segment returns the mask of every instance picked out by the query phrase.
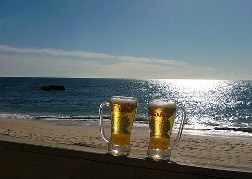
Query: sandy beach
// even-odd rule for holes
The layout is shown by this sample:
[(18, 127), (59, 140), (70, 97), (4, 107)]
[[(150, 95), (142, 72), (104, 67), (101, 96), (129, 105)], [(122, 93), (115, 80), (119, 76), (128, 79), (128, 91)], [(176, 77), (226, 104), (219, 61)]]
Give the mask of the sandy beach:
[[(98, 124), (84, 127), (68, 126), (64, 126), (51, 123), (32, 120), (18, 119), (9, 119), (0, 118), (0, 139), (5, 140), (38, 145), (49, 146), (55, 146), (61, 148), (70, 148), (76, 150), (98, 153), (107, 153), (107, 146), (100, 136)], [(182, 141), (175, 150), (172, 151), (171, 161), (188, 165), (215, 168), (222, 168), (241, 171), (247, 171), (252, 172), (252, 142), (251, 138), (241, 137), (205, 136), (184, 134), (182, 137)], [(136, 158), (145, 158), (149, 140), (149, 134), (147, 128), (140, 127), (136, 125), (133, 128), (131, 139), (132, 149), (131, 153), (129, 157)], [(107, 132), (109, 136), (109, 128), (106, 128)]]

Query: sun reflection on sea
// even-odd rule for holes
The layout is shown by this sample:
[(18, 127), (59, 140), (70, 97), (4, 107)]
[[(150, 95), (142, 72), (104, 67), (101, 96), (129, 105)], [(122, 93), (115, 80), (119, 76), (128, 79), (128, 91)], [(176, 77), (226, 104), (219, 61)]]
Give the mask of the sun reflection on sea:
[[(241, 89), (237, 89), (238, 84), (237, 86), (236, 82), (229, 81), (223, 80), (189, 80), (162, 79), (157, 80), (149, 80), (149, 85), (151, 89), (155, 89), (151, 95), (152, 98), (166, 98), (176, 100), (179, 106), (183, 106), (188, 113), (188, 120), (187, 127), (191, 128), (204, 129), (209, 129), (209, 126), (213, 127), (216, 126), (228, 126), (236, 120), (239, 121), (239, 114), (244, 111), (239, 110), (239, 99), (237, 99), (237, 95)], [(250, 104), (248, 100), (247, 104)]]

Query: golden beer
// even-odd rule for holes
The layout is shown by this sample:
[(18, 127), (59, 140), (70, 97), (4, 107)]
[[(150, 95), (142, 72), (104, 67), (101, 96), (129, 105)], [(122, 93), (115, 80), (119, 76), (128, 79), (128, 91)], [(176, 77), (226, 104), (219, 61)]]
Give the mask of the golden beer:
[[(170, 160), (171, 152), (176, 146), (180, 140), (182, 133), (186, 117), (186, 113), (184, 109), (184, 108), (176, 106), (176, 102), (164, 99), (154, 99), (149, 101), (148, 108), (148, 116), (150, 132), (150, 141), (147, 153), (148, 158), (150, 158), (154, 160)], [(171, 144), (170, 143), (170, 139), (174, 122), (175, 118), (176, 118), (176, 114), (179, 110), (182, 114), (182, 116), (180, 120), (180, 126), (178, 131), (176, 140)]]
[(111, 102), (110, 112), (111, 118), (111, 143), (114, 145), (129, 145), (130, 143), (130, 137), (133, 124), (137, 109), (137, 101), (135, 100), (131, 100), (126, 98), (122, 99), (113, 99), (112, 97)]
[[(116, 156), (128, 156), (130, 153), (131, 148), (130, 141), (131, 132), (133, 124), (137, 109), (137, 99), (132, 97), (117, 96), (113, 96), (112, 95), (111, 100), (101, 103), (99, 110), (100, 120), (100, 132), (102, 137), (108, 145), (108, 153), (113, 155)], [(104, 130), (103, 119), (103, 108), (106, 106), (110, 107), (111, 132), (111, 136), (110, 138), (106, 137)]]
[(171, 101), (165, 102), (162, 100), (157, 100), (150, 102), (148, 106), (148, 115), (150, 131), (150, 140), (149, 149), (155, 149), (166, 150), (169, 148), (170, 144), (170, 138), (174, 121), (174, 120), (176, 116), (176, 105), (175, 103)]

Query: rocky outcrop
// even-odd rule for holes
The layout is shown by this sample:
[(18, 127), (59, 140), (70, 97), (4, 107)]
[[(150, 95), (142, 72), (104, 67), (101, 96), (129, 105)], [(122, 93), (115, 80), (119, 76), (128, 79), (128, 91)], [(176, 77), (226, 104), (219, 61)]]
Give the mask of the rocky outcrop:
[(40, 89), (44, 91), (52, 91), (57, 90), (64, 91), (65, 89), (65, 87), (64, 86), (54, 85), (50, 85), (48, 86), (42, 86)]
[(240, 131), (245, 132), (252, 133), (252, 128), (248, 128), (240, 127), (236, 128), (232, 127), (216, 127), (213, 129), (218, 130), (225, 130)]

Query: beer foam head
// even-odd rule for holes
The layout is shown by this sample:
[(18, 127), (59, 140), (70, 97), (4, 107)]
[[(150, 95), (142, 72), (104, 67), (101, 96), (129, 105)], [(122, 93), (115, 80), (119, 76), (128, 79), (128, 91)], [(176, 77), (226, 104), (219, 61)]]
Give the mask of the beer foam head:
[(176, 108), (176, 103), (174, 101), (163, 99), (154, 99), (150, 101), (149, 102), (148, 107), (152, 107), (167, 108)]
[(135, 104), (137, 100), (135, 98), (131, 97), (117, 96), (113, 96), (111, 99), (111, 103), (122, 104), (128, 103), (131, 104)]

